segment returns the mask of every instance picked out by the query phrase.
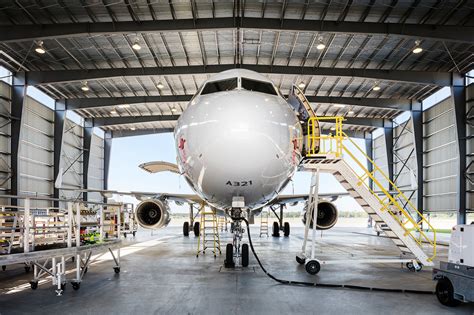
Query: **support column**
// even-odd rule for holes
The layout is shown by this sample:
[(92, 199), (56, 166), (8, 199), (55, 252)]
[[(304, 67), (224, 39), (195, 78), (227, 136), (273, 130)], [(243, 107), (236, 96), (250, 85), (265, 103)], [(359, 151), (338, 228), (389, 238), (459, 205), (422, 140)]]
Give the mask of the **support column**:
[[(83, 148), (83, 180), (82, 184), (84, 189), (88, 189), (89, 187), (88, 181), (88, 177), (90, 157), (91, 147), (93, 128), (93, 122), (87, 118), (84, 122)], [(83, 200), (86, 201), (88, 200), (88, 193), (83, 191)]]
[[(61, 164), (62, 143), (64, 131), (64, 123), (66, 115), (66, 107), (64, 101), (58, 101), (58, 99), (55, 103), (54, 120), (54, 180), (56, 181), (59, 175)], [(54, 187), (53, 198), (59, 198), (60, 196), (59, 191), (60, 190)], [(59, 207), (59, 201), (53, 201), (54, 207)]]
[(466, 143), (467, 134), (467, 130), (466, 126), (467, 122), (466, 116), (467, 108), (465, 79), (461, 80), (455, 80), (451, 88), (451, 94), (453, 99), (456, 125), (458, 150), (459, 155), (457, 183), (457, 192), (456, 209), (458, 210), (457, 217), (457, 224), (466, 224), (466, 196), (467, 198), (466, 188), (467, 188), (465, 175), (466, 171), (467, 141)]
[[(18, 195), (20, 190), (19, 183), (19, 154), (21, 134), (22, 118), (25, 99), (26, 98), (27, 84), (25, 73), (18, 73), (13, 76), (11, 103), (11, 115), (13, 118), (11, 124), (11, 166), (10, 193), (12, 195)], [(17, 199), (11, 199), (11, 205), (17, 205), (18, 203)]]
[[(423, 128), (422, 113), (421, 109), (419, 110), (413, 110), (411, 113), (411, 117), (413, 125), (413, 135), (414, 147), (416, 159), (416, 163), (417, 195), (417, 208), (419, 212), (423, 215), (424, 205), (423, 195), (424, 191), (424, 171), (423, 167), (424, 163), (423, 158)], [(422, 217), (418, 217), (418, 221), (420, 221)]]
[[(393, 156), (394, 158), (393, 150), (393, 146), (394, 132), (393, 123), (392, 121), (391, 126), (386, 126), (384, 127), (384, 131), (386, 150), (387, 164), (388, 174), (389, 180), (393, 182), (394, 178), (394, 167)], [(390, 184), (388, 188), (390, 192), (393, 188)]]
[[(365, 141), (366, 154), (373, 162), (373, 137), (371, 132), (369, 136), (366, 136)], [(373, 172), (373, 164), (369, 161), (367, 161), (367, 169), (369, 172)], [(373, 191), (373, 182), (372, 178), (369, 178), (369, 186), (372, 191)]]
[(108, 190), (108, 182), (110, 165), (110, 161), (112, 144), (112, 133), (110, 132), (105, 132), (104, 137), (104, 175), (103, 173), (104, 182), (103, 184), (104, 190)]

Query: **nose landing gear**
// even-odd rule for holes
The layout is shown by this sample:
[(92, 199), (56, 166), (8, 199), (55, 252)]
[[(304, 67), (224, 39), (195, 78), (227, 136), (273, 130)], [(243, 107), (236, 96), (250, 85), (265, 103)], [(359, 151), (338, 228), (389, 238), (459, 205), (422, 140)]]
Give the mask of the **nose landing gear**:
[(240, 218), (242, 213), (241, 210), (232, 210), (232, 218), (236, 218), (231, 226), (231, 233), (233, 233), (233, 242), (227, 244), (226, 249), (226, 258), (224, 262), (225, 268), (234, 268), (239, 261), (242, 267), (248, 267), (249, 263), (249, 245), (245, 243), (241, 245), (242, 237), (244, 232), (244, 228), (242, 226), (242, 220), (238, 218)]

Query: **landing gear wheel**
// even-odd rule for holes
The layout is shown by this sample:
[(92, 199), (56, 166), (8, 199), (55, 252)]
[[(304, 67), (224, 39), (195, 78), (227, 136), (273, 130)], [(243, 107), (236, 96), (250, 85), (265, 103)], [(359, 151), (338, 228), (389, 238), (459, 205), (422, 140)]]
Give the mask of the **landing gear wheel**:
[(287, 237), (290, 235), (290, 226), (289, 222), (285, 222), (284, 225), (284, 236)]
[(273, 232), (272, 236), (275, 237), (279, 237), (280, 235), (279, 230), (279, 226), (278, 222), (273, 222)]
[(315, 260), (311, 260), (306, 264), (305, 268), (308, 273), (312, 275), (316, 275), (320, 270), (320, 264), (319, 262)]
[(114, 267), (114, 272), (117, 274), (121, 273), (120, 272), (120, 267)]
[(71, 284), (74, 290), (76, 291), (80, 289), (80, 282), (71, 282)]
[(233, 260), (233, 244), (230, 244), (230, 243), (226, 245), (226, 257), (224, 263), (225, 268), (234, 268), (235, 266), (235, 264)]
[(187, 221), (183, 223), (183, 236), (187, 236), (185, 237), (189, 236), (189, 221), (188, 223)]
[(38, 281), (30, 281), (30, 286), (32, 290), (36, 290), (38, 287)]
[(306, 259), (304, 258), (302, 258), (298, 256), (296, 256), (296, 261), (300, 264), (305, 264)]
[(456, 306), (460, 304), (460, 301), (456, 300), (454, 297), (454, 290), (452, 284), (450, 280), (446, 278), (441, 278), (443, 279), (438, 280), (436, 287), (436, 295), (440, 303), (447, 306)]
[(241, 261), (242, 267), (248, 267), (249, 263), (249, 245), (247, 244), (242, 244)]
[(199, 222), (195, 222), (194, 225), (193, 229), (194, 231), (194, 235), (197, 237), (201, 236), (200, 235), (200, 224)]

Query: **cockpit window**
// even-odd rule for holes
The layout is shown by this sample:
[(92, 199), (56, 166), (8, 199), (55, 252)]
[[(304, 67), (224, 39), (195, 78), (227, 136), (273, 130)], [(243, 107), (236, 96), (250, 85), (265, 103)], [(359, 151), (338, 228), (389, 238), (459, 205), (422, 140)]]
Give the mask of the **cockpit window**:
[(201, 95), (209, 94), (217, 92), (227, 91), (236, 89), (238, 86), (238, 79), (236, 78), (230, 78), (232, 79), (219, 80), (221, 81), (208, 82), (202, 90)]
[(275, 89), (271, 83), (267, 82), (259, 81), (241, 77), (241, 81), (242, 87), (243, 89), (258, 92), (264, 93), (266, 94), (277, 95), (277, 93)]

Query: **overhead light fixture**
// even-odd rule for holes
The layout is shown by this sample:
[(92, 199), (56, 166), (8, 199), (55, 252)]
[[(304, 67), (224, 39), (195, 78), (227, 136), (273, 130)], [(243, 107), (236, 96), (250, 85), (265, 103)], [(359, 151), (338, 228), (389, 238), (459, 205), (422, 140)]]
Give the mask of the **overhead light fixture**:
[(87, 81), (84, 81), (81, 87), (81, 90), (87, 92), (85, 91), (89, 91), (89, 87)]
[(348, 112), (349, 115), (353, 115), (354, 113), (355, 112), (351, 110), (349, 111)]
[(333, 106), (337, 108), (343, 108), (346, 106), (342, 104), (334, 104)]
[(177, 112), (177, 108), (173, 106), (171, 109), (171, 112), (174, 112), (172, 113)]
[(139, 43), (139, 39), (137, 37), (132, 46), (133, 49), (137, 51), (141, 49), (141, 47)]
[(381, 88), (378, 83), (379, 82), (375, 82), (374, 86), (373, 86), (372, 90), (377, 91), (379, 91)]
[(122, 104), (117, 107), (121, 108), (128, 108), (131, 106), (128, 104)]
[(36, 48), (35, 47), (35, 51), (39, 54), (45, 54), (46, 52), (46, 51), (43, 45), (43, 41), (39, 41)]
[(158, 83), (157, 83), (156, 87), (161, 90), (162, 89), (164, 88), (164, 84), (160, 82)]
[(134, 127), (130, 127), (131, 128), (129, 129), (133, 131), (137, 129)]
[(304, 89), (306, 86), (307, 85), (303, 82), (300, 82), (298, 85), (298, 86), (300, 89)]
[(330, 130), (335, 131), (337, 129), (335, 127), (331, 127)]
[(319, 37), (319, 44), (315, 47), (319, 50), (323, 50), (326, 46), (323, 42), (323, 38), (321, 37)]
[(418, 54), (422, 52), (423, 50), (421, 46), (420, 45), (420, 41), (418, 40), (415, 41), (415, 46), (413, 50), (411, 51), (415, 54)]
[(117, 111), (116, 110), (112, 110), (111, 109), (110, 114), (115, 115), (113, 114), (117, 114)]

